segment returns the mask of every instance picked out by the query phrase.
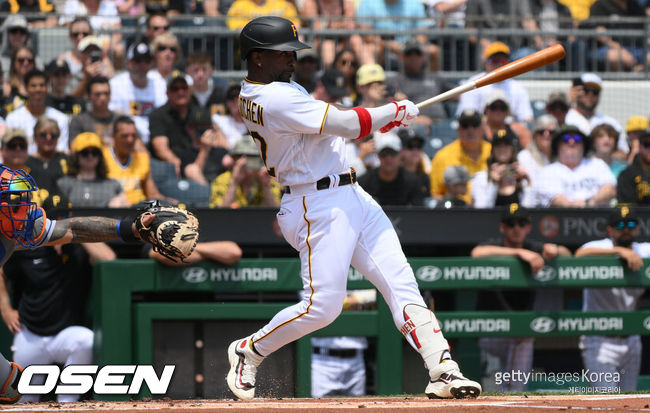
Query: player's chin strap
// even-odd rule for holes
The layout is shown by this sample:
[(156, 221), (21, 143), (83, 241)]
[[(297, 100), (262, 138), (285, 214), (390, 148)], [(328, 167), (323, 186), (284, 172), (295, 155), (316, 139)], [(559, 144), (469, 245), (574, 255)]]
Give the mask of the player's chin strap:
[(415, 304), (407, 304), (403, 310), (405, 321), (404, 325), (400, 329), (402, 334), (411, 338), (417, 349), (424, 361), (427, 368), (431, 370), (446, 358), (450, 358), (449, 353), (449, 346), (447, 340), (443, 337), (438, 321), (433, 314), (428, 308)]

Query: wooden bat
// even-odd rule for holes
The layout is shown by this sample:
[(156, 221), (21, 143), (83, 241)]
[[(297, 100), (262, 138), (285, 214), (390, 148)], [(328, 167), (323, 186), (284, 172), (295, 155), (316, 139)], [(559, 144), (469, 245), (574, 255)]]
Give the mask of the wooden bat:
[(478, 88), (505, 80), (519, 75), (557, 61), (561, 59), (565, 56), (565, 51), (562, 45), (557, 44), (534, 53), (509, 63), (494, 70), (475, 80), (464, 84), (431, 98), (416, 104), (419, 109), (448, 99), (469, 91)]

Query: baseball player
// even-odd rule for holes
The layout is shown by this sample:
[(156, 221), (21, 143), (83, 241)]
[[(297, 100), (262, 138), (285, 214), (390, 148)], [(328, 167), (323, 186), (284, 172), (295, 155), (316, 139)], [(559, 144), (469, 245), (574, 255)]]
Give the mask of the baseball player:
[[(584, 365), (590, 372), (589, 378), (596, 378), (591, 383), (592, 387), (600, 389), (610, 389), (616, 391), (636, 391), (640, 369), (642, 349), (640, 335), (630, 336), (581, 336), (580, 343)], [(638, 271), (643, 265), (642, 258), (650, 258), (650, 242), (639, 243), (634, 241), (639, 232), (639, 222), (633, 210), (627, 206), (616, 207), (610, 215), (607, 228), (608, 238), (592, 241), (585, 244), (576, 251), (575, 257), (592, 256), (619, 256), (632, 271)], [(584, 288), (583, 293), (583, 311), (635, 311), (640, 297), (644, 292), (644, 288)]]
[(239, 99), (240, 112), (251, 135), (255, 140), (270, 175), (286, 188), (277, 217), (283, 236), (299, 253), (305, 298), (275, 315), (269, 323), (253, 334), (231, 343), (227, 351), (230, 367), (226, 383), (237, 398), (248, 401), (254, 397), (256, 370), (264, 358), (283, 346), (331, 323), (341, 312), (346, 292), (347, 275), (351, 264), (375, 285), (389, 305), (396, 325), (422, 357), (429, 371), (430, 381), (425, 391), (430, 398), (458, 398), (477, 397), (482, 390), (479, 384), (464, 377), (450, 355), (449, 346), (442, 334), (436, 318), (424, 303), (411, 268), (407, 263), (394, 228), (382, 209), (356, 182), (356, 175), (345, 158), (345, 139), (363, 138), (376, 130), (408, 125), (418, 116), (418, 109), (412, 102), (405, 100), (371, 108), (355, 107), (346, 111), (311, 97), (301, 86), (290, 80), (296, 60), (296, 51), (310, 47), (299, 41), (296, 26), (286, 19), (273, 16), (264, 16), (251, 20), (240, 32), (241, 57), (248, 61), (248, 75), (243, 81)]
[[(108, 241), (119, 237), (126, 241), (131, 241), (140, 238), (131, 218), (120, 221), (104, 217), (80, 217), (58, 220), (47, 219), (44, 210), (31, 201), (31, 196), (38, 188), (33, 178), (23, 170), (14, 170), (0, 164), (0, 266), (5, 264), (15, 250), (70, 243), (82, 243)], [(17, 389), (22, 368), (15, 363), (7, 361), (0, 353), (0, 403), (15, 403), (21, 396)], [(150, 225), (156, 216), (152, 214), (142, 218), (143, 225)]]

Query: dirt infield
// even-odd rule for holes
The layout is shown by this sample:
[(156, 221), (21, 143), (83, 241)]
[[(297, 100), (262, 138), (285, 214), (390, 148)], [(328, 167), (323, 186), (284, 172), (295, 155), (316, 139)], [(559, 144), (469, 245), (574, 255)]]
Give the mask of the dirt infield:
[(30, 412), (90, 412), (94, 413), (120, 411), (167, 413), (176, 412), (210, 412), (251, 413), (256, 411), (267, 413), (307, 412), (311, 413), (334, 412), (365, 412), (407, 412), (411, 413), (430, 412), (442, 412), (450, 409), (454, 411), (499, 413), (506, 412), (565, 412), (569, 410), (581, 410), (615, 412), (650, 412), (650, 394), (630, 394), (631, 395), (529, 396), (487, 396), (471, 400), (430, 400), (424, 397), (377, 397), (355, 398), (309, 399), (256, 399), (250, 402), (227, 400), (165, 400), (114, 402), (92, 401), (73, 403), (31, 403), (0, 407), (1, 411)]

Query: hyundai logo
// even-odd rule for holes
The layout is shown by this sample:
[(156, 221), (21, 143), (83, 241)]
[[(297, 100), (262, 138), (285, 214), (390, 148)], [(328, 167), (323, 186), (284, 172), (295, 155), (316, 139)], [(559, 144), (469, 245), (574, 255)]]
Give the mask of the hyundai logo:
[(542, 282), (546, 282), (551, 281), (555, 279), (557, 274), (555, 268), (550, 266), (545, 266), (532, 276), (537, 281)]
[(206, 269), (199, 267), (191, 267), (184, 269), (182, 273), (182, 277), (186, 282), (191, 283), (200, 283), (206, 281), (208, 278), (208, 272)]
[(427, 282), (431, 282), (439, 280), (443, 275), (442, 271), (439, 267), (433, 266), (423, 266), (416, 271), (416, 276), (419, 280)]
[(538, 333), (542, 333), (542, 334), (551, 332), (555, 329), (556, 323), (552, 318), (548, 317), (538, 317), (533, 319), (530, 324), (530, 328), (534, 331)]
[(650, 317), (646, 317), (643, 322), (643, 325), (646, 330), (650, 330)]

